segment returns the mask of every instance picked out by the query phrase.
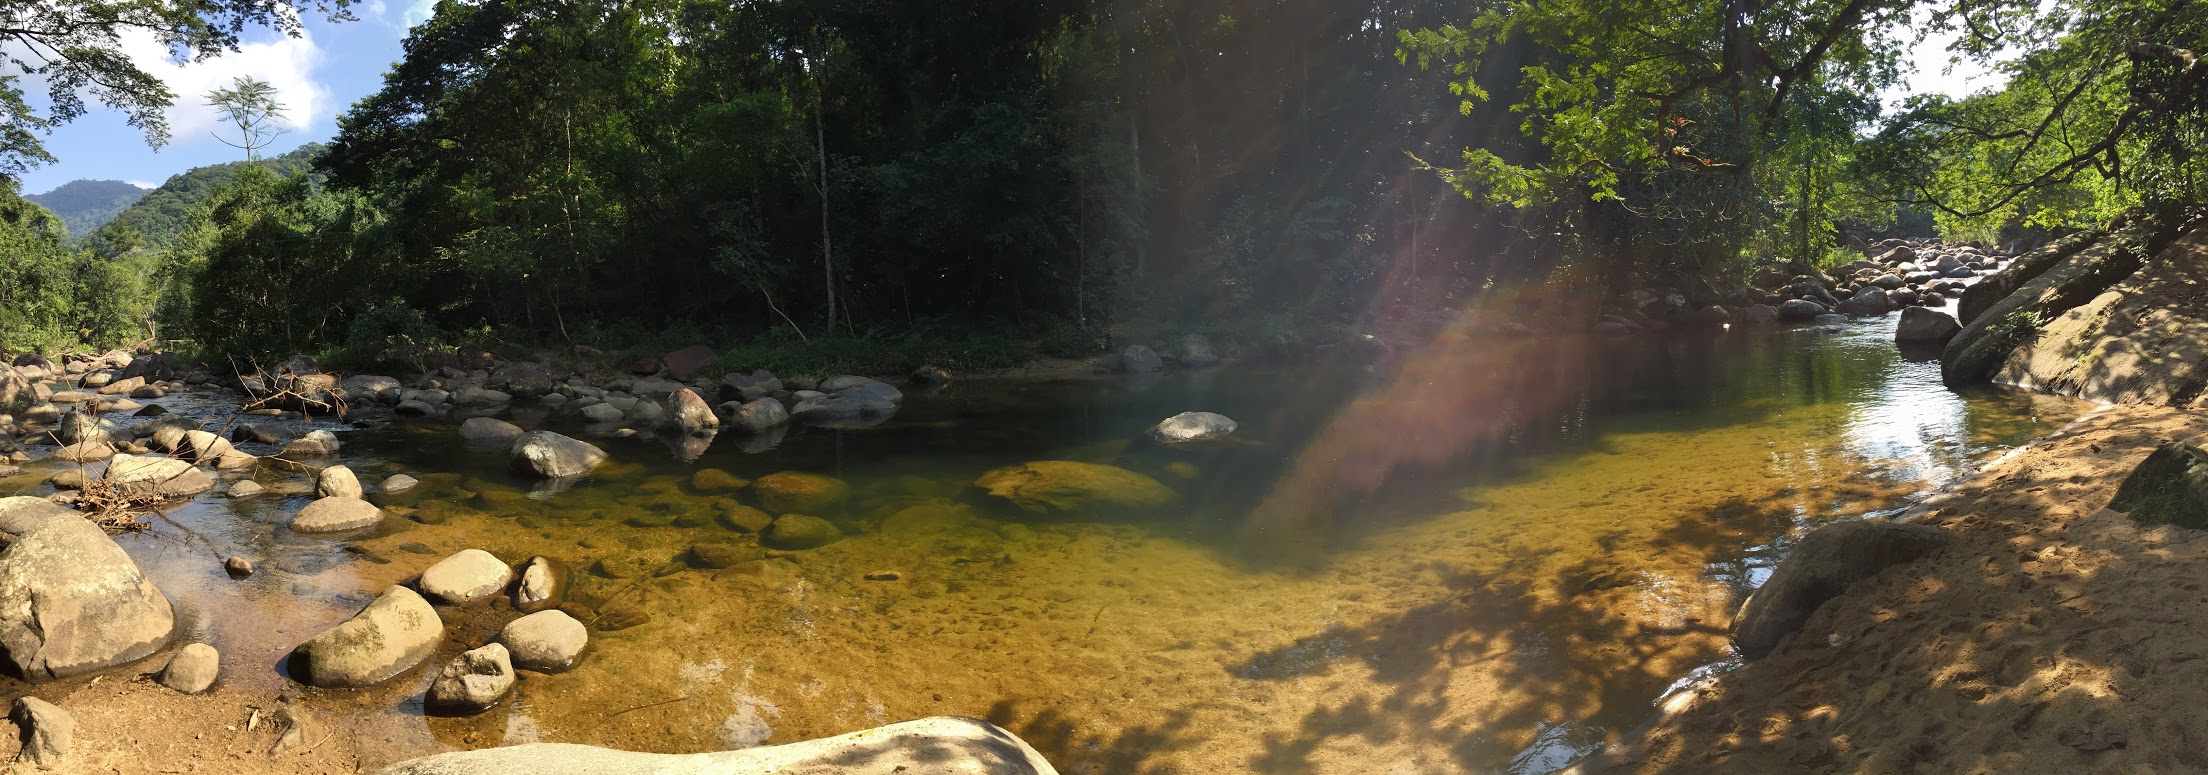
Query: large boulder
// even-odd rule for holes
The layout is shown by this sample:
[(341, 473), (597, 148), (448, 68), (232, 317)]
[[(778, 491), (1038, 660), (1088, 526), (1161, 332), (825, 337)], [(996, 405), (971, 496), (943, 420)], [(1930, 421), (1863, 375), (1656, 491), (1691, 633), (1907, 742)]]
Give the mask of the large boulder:
[(1824, 304), (1804, 299), (1791, 299), (1779, 304), (1777, 311), (1779, 319), (1787, 321), (1806, 321), (1815, 319), (1819, 315), (1825, 314), (1828, 309)]
[(460, 438), (468, 441), (510, 443), (524, 432), (520, 427), (508, 422), (488, 417), (474, 417), (463, 421), (458, 431)]
[(673, 392), (669, 398), (667, 410), (661, 417), (662, 425), (685, 435), (708, 435), (719, 428), (719, 419), (709, 404), (688, 387)]
[(445, 753), (399, 763), (381, 771), (378, 775), (491, 775), (495, 773), (570, 773), (574, 775), (615, 775), (621, 773), (652, 773), (656, 775), (764, 775), (768, 773), (858, 775), (1057, 775), (1051, 764), (1017, 736), (988, 722), (965, 717), (939, 716), (904, 722), (823, 739), (729, 751), (693, 754), (634, 753), (574, 744), (541, 743)]
[(1886, 315), (1893, 310), (1895, 303), (1886, 292), (1875, 286), (1867, 286), (1856, 294), (1840, 303), (1836, 311), (1843, 314), (1860, 317), (1876, 317)]
[(490, 376), (491, 384), (502, 386), (504, 392), (511, 398), (526, 400), (536, 399), (554, 391), (558, 384), (552, 373), (542, 364), (530, 362), (514, 362), (501, 367)]
[(194, 429), (184, 431), (177, 443), (174, 451), (186, 459), (207, 465), (213, 463), (226, 454), (236, 450), (229, 441), (214, 433), (208, 431)]
[(2018, 257), (2002, 270), (1991, 274), (1966, 289), (1957, 306), (1958, 321), (1966, 326), (1972, 324), (1991, 307), (2063, 260), (2107, 236), (2106, 232), (2082, 231), (2064, 237)]
[(1734, 624), (1734, 645), (1746, 659), (1758, 659), (1770, 653), (1782, 640), (1800, 629), (1824, 602), (1839, 595), (1850, 585), (1895, 565), (1912, 562), (1952, 542), (1952, 535), (1936, 526), (1865, 519), (1831, 523), (1804, 536), (1769, 578), (1742, 606)]
[(0, 531), (15, 535), (14, 541), (0, 554), (0, 647), (18, 675), (35, 682), (65, 677), (133, 661), (154, 653), (167, 643), (175, 627), (174, 611), (168, 599), (105, 532), (75, 512), (33, 497), (0, 498)]
[(433, 653), (443, 638), (444, 628), (436, 611), (423, 597), (404, 587), (391, 586), (355, 616), (296, 647), (290, 655), (290, 671), (297, 680), (318, 687), (357, 687), (377, 684), (411, 668)]
[(2091, 300), (2141, 267), (2143, 259), (2134, 248), (2148, 242), (2153, 229), (2144, 223), (2102, 239), (2054, 264), (2007, 296), (1989, 306), (1948, 342), (1941, 355), (1943, 381), (1954, 388), (1987, 381), (2016, 348), (2027, 344), (2038, 335), (2037, 327)]
[(2121, 484), (2108, 508), (2124, 513), (2134, 521), (2147, 525), (2172, 524), (2194, 529), (2208, 528), (2208, 452), (2199, 447), (2179, 442), (2169, 442), (2160, 446), (2135, 468)]
[(311, 503), (292, 519), (289, 525), (294, 531), (306, 533), (348, 531), (374, 526), (381, 521), (383, 514), (377, 507), (365, 500), (355, 497), (340, 497), (335, 496), (321, 498)]
[(349, 403), (367, 404), (374, 403), (389, 405), (397, 404), (403, 391), (403, 385), (396, 379), (388, 376), (372, 375), (355, 375), (341, 380), (340, 385)]
[(1211, 412), (1185, 412), (1162, 421), (1148, 429), (1147, 434), (1149, 438), (1159, 444), (1169, 447), (1179, 447), (1194, 446), (1226, 438), (1237, 430), (1237, 424), (1230, 418)]
[(471, 548), (455, 553), (432, 565), (422, 573), (417, 586), (430, 597), (446, 603), (463, 604), (499, 595), (513, 579), (513, 571), (507, 564), (488, 552)]
[(22, 412), (35, 402), (31, 381), (13, 366), (0, 366), (0, 414), (12, 414)]
[(1961, 330), (1960, 324), (1951, 316), (1943, 312), (1923, 307), (1908, 307), (1903, 309), (1895, 334), (1896, 342), (1943, 344)]
[(1178, 501), (1178, 495), (1147, 475), (1108, 465), (1071, 461), (1036, 461), (986, 472), (975, 481), (977, 487), (1026, 511), (1043, 514), (1080, 513), (1096, 510), (1138, 510), (1162, 507)]
[(2037, 391), (2062, 394), (2107, 403), (2204, 406), (2202, 386), (2208, 386), (2208, 304), (2203, 304), (2200, 289), (2208, 286), (2208, 228), (2198, 228), (2152, 255), (2139, 270), (2083, 303), (2043, 322), (2031, 338), (2008, 352), (1994, 372), (1992, 380)]
[(213, 479), (199, 468), (181, 460), (165, 457), (118, 454), (112, 458), (103, 477), (105, 481), (137, 492), (148, 493), (167, 499), (189, 498), (213, 489)]
[(322, 498), (346, 498), (359, 499), (364, 497), (364, 490), (357, 477), (349, 467), (342, 465), (334, 465), (323, 468), (316, 476), (316, 496)]
[(583, 475), (594, 469), (606, 460), (607, 455), (598, 447), (566, 436), (548, 431), (531, 431), (518, 436), (509, 452), (513, 467), (520, 472), (546, 478), (564, 478)]
[(758, 398), (740, 404), (732, 411), (729, 424), (732, 429), (745, 433), (756, 433), (787, 424), (790, 420), (790, 415), (780, 401), (772, 398)]
[(767, 511), (776, 514), (801, 513), (832, 513), (840, 508), (851, 492), (849, 485), (840, 479), (824, 475), (798, 472), (776, 472), (757, 478), (752, 485), (753, 494)]
[(278, 453), (280, 457), (291, 459), (332, 456), (337, 454), (342, 446), (335, 434), (327, 430), (318, 429), (309, 432), (285, 444)]

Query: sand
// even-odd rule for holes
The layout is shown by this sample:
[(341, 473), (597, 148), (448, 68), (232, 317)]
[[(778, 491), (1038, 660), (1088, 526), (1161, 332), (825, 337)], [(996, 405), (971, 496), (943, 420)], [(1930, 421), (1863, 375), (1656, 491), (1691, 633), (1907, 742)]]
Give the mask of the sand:
[(1774, 654), (1667, 700), (1664, 713), (1641, 736), (1580, 769), (1608, 773), (1735, 772), (1901, 773), (2164, 773), (2208, 771), (2208, 718), (2201, 705), (2208, 672), (2208, 589), (2203, 589), (2208, 532), (2165, 526), (2143, 527), (2105, 508), (2124, 476), (2161, 441), (2198, 438), (2208, 427), (2208, 418), (2173, 409), (2115, 407), (2011, 455), (1959, 483), (1922, 520), (1956, 532), (1957, 544), (1917, 563), (1892, 568), (1829, 602)]

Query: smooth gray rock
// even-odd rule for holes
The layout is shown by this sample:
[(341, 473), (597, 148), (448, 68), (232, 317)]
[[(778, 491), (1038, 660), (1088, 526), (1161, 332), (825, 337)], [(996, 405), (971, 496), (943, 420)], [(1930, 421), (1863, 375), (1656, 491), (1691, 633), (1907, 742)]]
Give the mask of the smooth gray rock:
[(342, 465), (334, 465), (323, 468), (317, 475), (316, 494), (322, 498), (347, 498), (358, 499), (363, 497), (365, 493), (356, 476), (349, 467)]
[(773, 746), (700, 754), (655, 754), (626, 752), (583, 745), (542, 743), (439, 754), (392, 765), (378, 775), (626, 775), (874, 775), (1057, 775), (1057, 771), (1034, 749), (1008, 731), (978, 719), (950, 716), (938, 716), (893, 724), (839, 736)]
[(553, 609), (530, 614), (509, 622), (501, 632), (498, 640), (511, 652), (514, 664), (520, 668), (543, 672), (561, 672), (573, 667), (588, 643), (588, 634), (585, 626), (564, 611)]
[(548, 431), (531, 431), (518, 436), (510, 450), (513, 465), (518, 471), (546, 478), (562, 478), (586, 474), (606, 460), (606, 454), (596, 446)]
[(446, 712), (473, 713), (489, 708), (505, 697), (513, 688), (516, 678), (507, 647), (498, 643), (491, 643), (482, 647), (464, 652), (443, 667), (433, 682), (426, 696), (427, 705), (432, 711)]
[(377, 491), (383, 494), (395, 494), (408, 491), (419, 485), (419, 481), (415, 478), (405, 474), (395, 474), (382, 481), (379, 485)]
[(198, 694), (212, 687), (219, 674), (219, 653), (210, 645), (203, 643), (191, 643), (179, 649), (161, 673), (159, 679), (164, 686), (185, 694)]
[(331, 456), (338, 454), (341, 445), (335, 434), (327, 430), (314, 430), (285, 444), (279, 452), (279, 456), (290, 458)]
[(512, 569), (492, 554), (479, 549), (466, 549), (449, 556), (431, 566), (422, 573), (419, 583), (421, 590), (432, 598), (447, 603), (462, 604), (498, 595), (513, 579)]
[(729, 423), (733, 429), (746, 433), (756, 433), (787, 424), (790, 420), (790, 415), (782, 403), (772, 398), (760, 398), (740, 404), (733, 412)]
[(1743, 605), (1734, 622), (1734, 645), (1746, 659), (1758, 659), (1770, 653), (1783, 639), (1801, 629), (1824, 602), (1841, 594), (1850, 585), (1895, 565), (1911, 562), (1953, 542), (1948, 531), (1927, 525), (1863, 519), (1834, 522), (1805, 535), (1769, 578)]
[(1916, 342), (1942, 344), (1960, 332), (1961, 326), (1954, 318), (1943, 312), (1922, 307), (1908, 307), (1903, 310), (1895, 335), (1896, 342)]
[(509, 422), (487, 417), (474, 417), (464, 421), (459, 428), (458, 434), (462, 439), (470, 441), (501, 442), (509, 442), (523, 433), (523, 429)]
[(117, 454), (110, 462), (103, 479), (111, 483), (128, 487), (135, 491), (152, 493), (167, 499), (187, 498), (212, 490), (214, 481), (207, 473), (187, 462), (174, 458)]
[(870, 383), (875, 383), (873, 379), (866, 377), (850, 375), (841, 375), (827, 378), (821, 381), (817, 388), (820, 392), (829, 393), (836, 393)]
[(0, 555), (0, 647), (19, 675), (36, 682), (83, 673), (143, 658), (165, 646), (175, 627), (172, 604), (110, 537), (77, 513), (33, 497), (0, 498), (0, 529), (18, 536)]
[(11, 719), (18, 725), (21, 738), (20, 757), (41, 768), (53, 767), (62, 763), (72, 747), (76, 721), (67, 711), (38, 698), (25, 696), (17, 699), (12, 706)]
[(345, 497), (325, 497), (312, 502), (297, 515), (289, 524), (292, 529), (299, 532), (333, 532), (359, 529), (373, 526), (381, 521), (383, 514), (376, 506), (362, 499)]
[(581, 413), (587, 421), (598, 423), (609, 423), (620, 422), (626, 419), (627, 415), (621, 408), (611, 403), (597, 403), (582, 407)]
[(1813, 319), (1817, 316), (1826, 313), (1827, 309), (1822, 303), (1801, 299), (1795, 299), (1786, 301), (1779, 305), (1777, 312), (1780, 319), (1790, 321), (1800, 321)]
[(290, 672), (301, 682), (320, 687), (356, 687), (376, 684), (408, 670), (433, 653), (443, 637), (444, 627), (434, 608), (418, 594), (403, 587), (393, 585), (355, 616), (296, 647), (290, 657)]

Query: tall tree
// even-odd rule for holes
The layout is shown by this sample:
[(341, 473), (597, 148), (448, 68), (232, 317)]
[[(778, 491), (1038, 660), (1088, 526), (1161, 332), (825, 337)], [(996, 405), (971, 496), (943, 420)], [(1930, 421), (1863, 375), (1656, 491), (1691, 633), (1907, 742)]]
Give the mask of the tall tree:
[(216, 134), (218, 141), (245, 151), (247, 162), (255, 161), (258, 151), (274, 142), (277, 137), (288, 132), (278, 126), (277, 122), (284, 118), (283, 107), (275, 98), (275, 88), (267, 82), (248, 76), (239, 76), (234, 79), (232, 86), (213, 90), (206, 95), (207, 105), (217, 109), (238, 133), (238, 143)]

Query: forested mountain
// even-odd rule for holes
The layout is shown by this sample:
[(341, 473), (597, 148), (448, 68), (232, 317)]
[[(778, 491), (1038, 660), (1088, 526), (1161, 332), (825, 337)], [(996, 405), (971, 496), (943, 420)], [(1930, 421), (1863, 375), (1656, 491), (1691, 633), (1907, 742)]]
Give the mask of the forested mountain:
[(146, 194), (147, 190), (123, 181), (74, 180), (44, 194), (30, 195), (25, 198), (44, 207), (62, 220), (72, 237), (80, 237), (91, 232)]
[(72, 233), (102, 253), (111, 254), (139, 245), (158, 249), (173, 244), (189, 223), (195, 208), (208, 200), (216, 190), (230, 182), (247, 165), (263, 166), (280, 176), (306, 171), (323, 148), (320, 144), (308, 143), (286, 154), (254, 162), (234, 162), (200, 167), (172, 176), (159, 187), (145, 192), (131, 205), (117, 213), (98, 230), (89, 234), (72, 229)]

